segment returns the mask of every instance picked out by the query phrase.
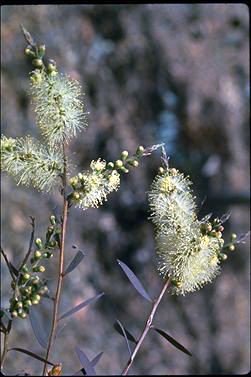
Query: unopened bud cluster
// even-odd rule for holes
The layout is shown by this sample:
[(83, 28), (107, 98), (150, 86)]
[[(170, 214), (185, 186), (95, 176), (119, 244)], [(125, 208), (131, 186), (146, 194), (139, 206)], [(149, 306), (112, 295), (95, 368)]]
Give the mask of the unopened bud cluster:
[(223, 251), (225, 251), (222, 235), (224, 228), (220, 219), (215, 219), (211, 222), (203, 220), (199, 220), (196, 213), (196, 204), (190, 188), (191, 184), (190, 180), (177, 170), (173, 168), (159, 168), (159, 174), (155, 179), (149, 193), (149, 200), (152, 213), (151, 217), (156, 226), (156, 241), (158, 260), (158, 267), (159, 271), (164, 278), (172, 277), (172, 293), (179, 294), (185, 294), (199, 289), (204, 285), (212, 281), (220, 273), (220, 262), (228, 257)]
[(57, 241), (60, 231), (60, 226), (58, 221), (54, 215), (50, 215), (50, 222), (52, 224), (47, 227), (46, 240), (44, 243), (39, 237), (35, 241), (35, 245), (36, 247), (29, 261), (30, 263), (24, 264), (18, 274), (17, 278), (11, 282), (11, 286), (13, 290), (13, 294), (10, 300), (10, 306), (9, 311), (12, 318), (20, 317), (21, 318), (27, 318), (31, 305), (36, 305), (40, 303), (42, 296), (48, 293), (48, 289), (45, 278), (44, 280), (40, 274), (45, 272), (46, 270), (45, 266), (41, 263), (43, 259), (49, 259), (53, 257), (52, 251), (60, 246)]

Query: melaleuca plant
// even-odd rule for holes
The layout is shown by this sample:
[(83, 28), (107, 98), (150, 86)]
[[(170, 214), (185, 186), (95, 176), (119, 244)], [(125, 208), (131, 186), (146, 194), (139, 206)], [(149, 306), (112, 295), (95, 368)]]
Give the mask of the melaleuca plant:
[[(213, 219), (210, 215), (203, 219), (198, 218), (190, 180), (176, 169), (169, 167), (163, 144), (159, 144), (146, 148), (139, 146), (131, 157), (125, 149), (114, 163), (100, 158), (89, 163), (90, 169), (73, 174), (68, 151), (68, 142), (88, 127), (87, 115), (80, 84), (58, 69), (56, 62), (47, 58), (45, 52), (45, 45), (37, 45), (27, 30), (21, 27), (27, 44), (24, 50), (26, 56), (30, 58), (34, 67), (29, 78), (30, 83), (29, 94), (31, 98), (36, 124), (41, 133), (41, 139), (36, 139), (29, 135), (18, 137), (1, 136), (1, 170), (16, 178), (16, 182), (46, 193), (59, 189), (62, 196), (62, 215), (59, 219), (54, 213), (49, 215), (49, 223), (44, 237), (35, 237), (35, 219), (31, 217), (32, 230), (28, 250), (19, 268), (12, 265), (2, 247), (1, 252), (11, 275), (11, 293), (8, 307), (1, 308), (1, 331), (4, 335), (3, 350), (0, 364), (2, 369), (8, 351), (15, 350), (29, 355), (44, 363), (43, 375), (61, 375), (64, 361), (54, 363), (50, 361), (51, 350), (59, 322), (80, 310), (103, 295), (102, 293), (83, 302), (62, 314), (59, 309), (63, 278), (80, 263), (84, 256), (80, 249), (66, 269), (64, 265), (64, 249), (69, 211), (72, 206), (85, 210), (91, 207), (99, 207), (107, 200), (109, 194), (119, 189), (122, 173), (128, 173), (131, 167), (138, 167), (141, 157), (149, 155), (161, 146), (164, 166), (160, 168), (148, 194), (151, 216), (156, 232), (156, 248), (159, 272), (164, 277), (164, 284), (157, 298), (152, 299), (133, 272), (123, 262), (117, 261), (139, 294), (152, 303), (152, 308), (146, 320), (142, 333), (137, 341), (118, 320), (114, 328), (126, 339), (130, 357), (121, 374), (127, 374), (144, 339), (149, 330), (153, 329), (180, 350), (191, 356), (188, 350), (164, 331), (152, 325), (154, 314), (166, 290), (169, 289), (171, 293), (184, 295), (199, 289), (214, 279), (220, 273), (220, 262), (228, 257), (225, 251), (234, 251), (236, 243), (243, 241), (233, 232), (230, 242), (224, 243), (223, 234), (224, 228), (222, 224), (228, 216)], [(8, 342), (14, 320), (30, 318), (32, 326), (39, 342), (46, 350), (45, 357), (25, 349), (14, 347), (9, 349)], [(51, 298), (53, 302), (52, 322), (49, 337), (44, 344), (36, 332), (39, 331), (32, 316), (32, 307), (42, 305), (44, 297)], [(45, 269), (44, 261), (52, 258), (55, 251), (59, 251), (57, 286), (55, 296), (50, 292), (44, 275)], [(91, 360), (76, 346), (76, 351), (83, 368), (75, 374), (95, 374), (95, 366), (101, 357), (101, 353)], [(136, 344), (132, 353), (130, 349), (128, 339)], [(49, 364), (51, 369), (47, 370)]]
[(22, 25), (22, 29), (27, 45), (24, 50), (25, 55), (32, 60), (34, 69), (30, 72), (29, 79), (30, 84), (29, 91), (34, 113), (36, 125), (41, 133), (41, 138), (37, 139), (29, 135), (14, 138), (1, 135), (1, 170), (14, 177), (18, 184), (22, 184), (42, 192), (49, 192), (59, 189), (63, 199), (63, 212), (60, 220), (53, 214), (49, 216), (50, 223), (44, 238), (34, 238), (35, 226), (35, 219), (32, 218), (32, 230), (29, 248), (21, 265), (17, 269), (9, 260), (2, 247), (1, 252), (8, 266), (12, 280), (11, 285), (12, 292), (8, 307), (1, 309), (1, 330), (5, 335), (1, 364), (2, 369), (8, 349), (7, 346), (13, 320), (17, 318), (25, 319), (30, 316), (32, 324), (31, 307), (42, 303), (44, 296), (50, 297), (46, 279), (42, 277), (46, 267), (42, 263), (44, 259), (52, 258), (54, 250), (59, 250), (59, 265), (56, 294), (52, 297), (54, 304), (51, 329), (45, 359), (32, 353), (32, 356), (44, 362), (43, 374), (47, 373), (47, 364), (54, 365), (50, 374), (55, 375), (58, 366), (49, 362), (50, 351), (54, 339), (58, 321), (87, 305), (82, 303), (75, 309), (65, 313), (60, 317), (59, 312), (59, 307), (63, 278), (68, 273), (83, 259), (83, 254), (80, 249), (67, 269), (64, 268), (64, 248), (69, 208), (73, 205), (84, 210), (102, 205), (110, 193), (119, 189), (121, 174), (129, 172), (130, 167), (137, 167), (141, 158), (148, 155), (161, 145), (146, 148), (139, 146), (134, 154), (130, 157), (128, 151), (123, 151), (118, 159), (114, 162), (107, 162), (100, 158), (90, 163), (90, 170), (80, 172), (72, 176), (71, 165), (67, 149), (69, 141), (87, 128), (88, 122), (81, 87), (78, 81), (63, 73), (58, 68), (56, 62), (46, 57), (44, 44), (37, 45), (28, 31)]

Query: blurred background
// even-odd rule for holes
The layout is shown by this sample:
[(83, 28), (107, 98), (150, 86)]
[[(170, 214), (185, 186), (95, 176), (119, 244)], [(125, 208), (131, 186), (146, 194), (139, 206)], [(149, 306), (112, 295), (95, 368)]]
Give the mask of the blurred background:
[[(126, 149), (133, 155), (138, 145), (150, 146), (164, 141), (171, 166), (180, 169), (192, 178), (200, 217), (212, 211), (216, 217), (231, 211), (231, 217), (225, 224), (224, 238), (228, 240), (232, 232), (245, 233), (250, 229), (250, 206), (249, 61), (249, 11), (245, 4), (143, 4), (139, 5), (53, 5), (1, 6), (1, 82), (2, 86), (1, 113), (2, 134), (14, 137), (30, 134), (39, 138), (27, 93), (29, 65), (23, 54), (26, 44), (20, 29), (21, 22), (37, 42), (45, 43), (48, 57), (54, 59), (63, 70), (81, 82), (89, 115), (89, 128), (70, 144), (72, 162), (75, 164), (73, 174), (87, 168), (91, 160), (101, 158), (112, 161), (118, 158), (121, 151)], [(123, 176), (120, 190), (110, 195), (107, 202), (98, 209), (82, 210), (71, 208), (66, 251), (66, 265), (76, 252), (72, 245), (80, 247), (87, 255), (77, 269), (65, 278), (61, 311), (65, 310), (94, 295), (105, 292), (101, 299), (68, 319), (67, 324), (58, 337), (51, 358), (52, 362), (63, 362), (63, 374), (72, 374), (81, 366), (73, 348), (78, 345), (90, 359), (101, 351), (105, 352), (96, 368), (98, 374), (120, 374), (128, 359), (125, 340), (112, 328), (116, 318), (137, 338), (140, 334), (151, 305), (142, 298), (131, 285), (116, 261), (120, 259), (133, 269), (153, 298), (159, 293), (162, 283), (156, 269), (153, 227), (148, 218), (147, 192), (160, 164), (160, 152), (156, 151), (141, 162), (140, 167)], [(148, 334), (130, 372), (132, 374), (241, 374), (250, 371), (250, 267), (249, 238), (223, 264), (223, 272), (213, 283), (185, 297), (165, 296), (156, 314), (155, 325), (167, 332), (192, 352), (192, 358), (179, 351), (156, 333)], [(47, 195), (16, 185), (14, 179), (4, 174), (1, 178), (1, 237), (2, 247), (14, 265), (19, 265), (28, 248), (31, 228), (29, 216), (35, 217), (37, 237), (44, 238), (48, 222), (48, 217), (52, 210), (60, 211), (61, 199), (58, 193)], [(23, 347), (43, 355), (44, 351), (34, 337), (29, 320), (15, 320), (9, 346)], [(43, 363), (12, 350), (7, 357), (4, 371), (8, 374), (41, 374)], [(7, 306), (10, 293), (10, 281), (6, 266), (2, 262), (2, 305)], [(45, 299), (40, 307), (41, 327), (48, 331), (51, 303)], [(54, 292), (57, 265), (55, 257), (48, 265), (49, 286)]]

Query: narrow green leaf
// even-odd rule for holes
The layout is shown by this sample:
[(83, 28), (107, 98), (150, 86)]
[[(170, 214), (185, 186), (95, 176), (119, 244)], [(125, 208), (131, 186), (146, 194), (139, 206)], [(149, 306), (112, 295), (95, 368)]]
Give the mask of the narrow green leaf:
[[(28, 350), (22, 348), (16, 347), (11, 347), (13, 348), (9, 348), (8, 351), (16, 351), (24, 353), (42, 362), (46, 362), (46, 359)], [(55, 365), (49, 361), (47, 361), (47, 363), (53, 366)]]
[(64, 318), (68, 317), (73, 314), (82, 309), (86, 306), (93, 302), (105, 294), (103, 293), (102, 293), (98, 295), (89, 299), (88, 299), (80, 304), (76, 306), (68, 311), (62, 314), (60, 318), (58, 319), (60, 320)]
[(121, 261), (117, 259), (117, 261), (120, 266), (121, 267), (128, 278), (133, 285), (134, 287), (141, 295), (143, 297), (149, 301), (152, 302), (152, 300), (149, 295), (146, 291), (141, 283), (134, 273), (132, 271), (126, 264)]
[(157, 332), (172, 344), (172, 345), (180, 350), (190, 356), (192, 356), (192, 354), (183, 346), (172, 337), (169, 335), (164, 331), (160, 329), (156, 328), (153, 326), (150, 327), (155, 330)]

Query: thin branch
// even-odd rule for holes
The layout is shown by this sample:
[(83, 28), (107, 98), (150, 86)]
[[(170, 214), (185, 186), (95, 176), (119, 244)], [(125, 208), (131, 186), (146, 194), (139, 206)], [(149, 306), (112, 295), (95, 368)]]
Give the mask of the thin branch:
[(12, 325), (12, 320), (9, 320), (8, 323), (7, 330), (5, 334), (4, 335), (3, 351), (1, 357), (1, 370), (3, 369), (5, 358), (7, 354), (8, 349), (8, 345), (9, 337)]
[(63, 217), (61, 227), (60, 253), (59, 262), (59, 267), (58, 278), (57, 289), (55, 298), (54, 303), (53, 316), (51, 330), (48, 343), (46, 355), (46, 360), (44, 364), (43, 375), (44, 376), (46, 372), (46, 369), (53, 341), (55, 337), (55, 333), (58, 320), (58, 316), (60, 300), (64, 275), (64, 253), (65, 239), (67, 223), (68, 213), (68, 201), (66, 195), (66, 170), (67, 164), (65, 150), (65, 143), (63, 144), (64, 162), (64, 171), (62, 179), (63, 183), (62, 193), (64, 200)]
[(2, 254), (4, 258), (10, 273), (12, 280), (15, 281), (16, 279), (16, 278), (13, 272), (9, 261), (8, 260), (7, 256), (4, 252), (2, 248), (3, 247), (0, 247), (1, 251)]
[(166, 290), (170, 287), (171, 283), (171, 277), (167, 280), (166, 280), (164, 285), (158, 297), (154, 300), (151, 311), (149, 314), (145, 324), (144, 328), (140, 337), (133, 351), (131, 356), (128, 361), (126, 366), (123, 371), (121, 375), (127, 375), (128, 372), (134, 360), (136, 355), (140, 348), (142, 343), (148, 332), (151, 327), (154, 316), (154, 315), (161, 300)]
[(31, 218), (31, 224), (30, 224), (32, 227), (31, 237), (30, 239), (29, 248), (27, 253), (19, 269), (20, 272), (23, 266), (24, 266), (28, 259), (32, 251), (32, 247), (34, 240), (35, 224), (35, 218), (31, 217), (33, 216), (28, 216)]

